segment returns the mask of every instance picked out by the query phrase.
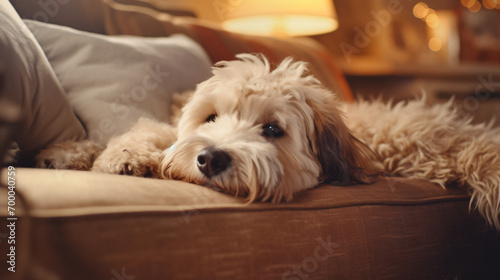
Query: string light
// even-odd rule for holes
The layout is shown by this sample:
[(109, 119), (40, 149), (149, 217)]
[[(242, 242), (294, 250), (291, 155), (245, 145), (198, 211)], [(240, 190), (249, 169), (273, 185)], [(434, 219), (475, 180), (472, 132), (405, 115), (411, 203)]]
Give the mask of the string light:
[[(431, 8), (429, 8), (427, 4), (423, 2), (419, 2), (414, 6), (413, 11), (414, 16), (426, 22), (427, 25), (432, 28), (436, 28), (439, 24), (439, 18), (435, 10)], [(464, 1), (466, 0), (461, 0)]]
[[(413, 8), (413, 15), (426, 23), (428, 27), (434, 29), (438, 27), (440, 23), (440, 19), (435, 10), (431, 8), (424, 2), (418, 2)], [(487, 9), (500, 9), (500, 0), (482, 0), (481, 2), (477, 0), (462, 0), (459, 2), (471, 12), (476, 13), (480, 11), (483, 6)], [(428, 45), (431, 50), (437, 52), (441, 50), (443, 44), (440, 38), (434, 37), (429, 40)]]

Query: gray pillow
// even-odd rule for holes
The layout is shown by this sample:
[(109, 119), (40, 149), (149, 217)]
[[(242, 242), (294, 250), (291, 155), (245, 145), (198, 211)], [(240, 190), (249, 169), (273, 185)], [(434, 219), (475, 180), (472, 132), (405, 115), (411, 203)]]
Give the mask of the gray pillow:
[(143, 115), (162, 121), (169, 121), (171, 97), (173, 93), (194, 89), (198, 83), (210, 77), (211, 73), (211, 62), (204, 50), (193, 40), (182, 34), (159, 38), (150, 38), (127, 36), (107, 36), (80, 31), (66, 27), (33, 21), (25, 20), (26, 24), (41, 45), (65, 91), (74, 110), (86, 127), (89, 138), (97, 142), (105, 143), (114, 135), (124, 132)]
[(38, 150), (51, 144), (69, 139), (85, 139), (85, 132), (81, 124), (72, 111), (65, 94), (39, 44), (8, 1), (0, 1), (0, 56), (4, 69), (4, 86), (0, 96), (0, 103), (8, 102), (21, 110), (22, 119), (18, 126), (15, 140), (18, 144), (21, 151), (28, 158), (34, 155)]

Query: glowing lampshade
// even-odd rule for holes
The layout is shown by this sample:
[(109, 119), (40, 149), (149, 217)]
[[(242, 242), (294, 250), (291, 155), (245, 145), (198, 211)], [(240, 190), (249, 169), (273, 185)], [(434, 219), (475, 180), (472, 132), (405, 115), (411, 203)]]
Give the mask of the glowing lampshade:
[(223, 23), (224, 28), (230, 31), (256, 35), (289, 36), (299, 36), (319, 34), (334, 31), (338, 26), (338, 22), (336, 12), (333, 4), (333, 0), (312, 0), (308, 1), (290, 0), (242, 0), (228, 11), (226, 19)]

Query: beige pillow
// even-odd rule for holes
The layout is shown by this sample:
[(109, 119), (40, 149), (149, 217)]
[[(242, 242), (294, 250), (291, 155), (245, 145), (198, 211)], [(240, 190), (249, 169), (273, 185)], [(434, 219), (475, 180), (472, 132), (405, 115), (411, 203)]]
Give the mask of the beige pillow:
[(171, 98), (173, 93), (193, 90), (198, 84), (211, 76), (211, 61), (201, 47), (187, 36), (180, 34), (162, 38), (149, 38), (130, 36), (109, 36), (85, 32), (66, 27), (33, 21), (24, 20), (33, 33), (46, 54), (56, 74), (67, 93), (71, 105), (86, 127), (89, 138), (100, 143), (106, 143), (112, 136), (123, 133), (143, 115), (161, 121), (169, 121)]

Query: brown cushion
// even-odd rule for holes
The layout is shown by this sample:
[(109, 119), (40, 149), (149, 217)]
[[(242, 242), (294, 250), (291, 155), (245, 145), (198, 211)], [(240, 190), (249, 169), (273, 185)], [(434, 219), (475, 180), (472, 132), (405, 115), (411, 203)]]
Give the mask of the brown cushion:
[[(298, 195), (292, 203), (274, 204), (268, 203), (246, 204), (244, 200), (204, 187), (179, 181), (174, 181), (113, 175), (101, 173), (64, 170), (55, 170), (18, 168), (16, 172), (17, 180), (17, 189), (25, 194), (33, 209), (33, 214), (43, 216), (75, 215), (88, 214), (93, 212), (104, 213), (148, 211), (153, 210), (177, 212), (182, 208), (191, 209), (221, 209), (225, 211), (229, 208), (244, 211), (279, 209), (313, 209), (336, 208), (363, 205), (379, 204), (390, 205), (409, 205), (433, 203), (442, 201), (461, 200), (469, 200), (469, 195), (462, 191), (454, 188), (446, 190), (435, 185), (424, 181), (399, 178), (380, 178), (372, 185), (358, 185), (354, 187), (336, 187), (329, 185), (318, 186), (312, 191), (307, 191)], [(5, 168), (0, 176), (4, 185), (7, 176)]]
[[(315, 279), (455, 279), (488, 279), (500, 260), (500, 243), (478, 215), (468, 213), (469, 195), (458, 189), (445, 190), (434, 184), (424, 181), (395, 178), (381, 178), (373, 184), (342, 187), (323, 185), (299, 195), (294, 202), (286, 204), (259, 203), (247, 205), (241, 200), (205, 187), (174, 181), (141, 178), (86, 172), (31, 169), (16, 169), (16, 182), (19, 208), (22, 193), (31, 207), (31, 240), (29, 270), (57, 275), (61, 279), (111, 279), (124, 274), (141, 279), (303, 279), (300, 275)], [(6, 210), (7, 197), (0, 195), (0, 208)], [(3, 184), (7, 184), (7, 173), (5, 169), (0, 175)], [(19, 225), (18, 233), (27, 229)]]
[(206, 51), (213, 63), (223, 60), (233, 60), (238, 53), (263, 53), (273, 64), (277, 64), (290, 55), (297, 60), (309, 62), (311, 73), (317, 77), (326, 87), (336, 93), (342, 99), (348, 101), (354, 100), (353, 95), (343, 75), (326, 49), (314, 40), (307, 38), (293, 38), (283, 39), (267, 37), (251, 36), (228, 32), (221, 29), (218, 25), (191, 17), (183, 17), (175, 16), (149, 8), (131, 5), (124, 5), (113, 0), (103, 0), (104, 4), (105, 24), (107, 33), (113, 35), (160, 36), (168, 36), (178, 33), (186, 34), (200, 44)]

